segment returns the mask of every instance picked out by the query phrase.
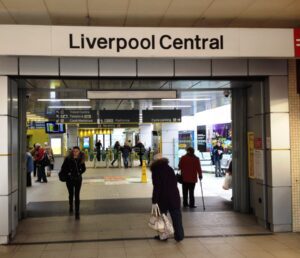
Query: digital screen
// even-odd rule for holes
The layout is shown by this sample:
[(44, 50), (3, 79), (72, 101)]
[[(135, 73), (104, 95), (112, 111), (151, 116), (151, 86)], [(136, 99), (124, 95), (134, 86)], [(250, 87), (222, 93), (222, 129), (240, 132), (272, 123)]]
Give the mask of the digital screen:
[(61, 124), (53, 122), (45, 122), (45, 129), (46, 133), (50, 134), (52, 133), (57, 134), (61, 133), (65, 133), (66, 129), (65, 131), (65, 125), (63, 124)]
[(90, 138), (88, 137), (84, 137), (83, 140), (83, 148), (85, 149), (89, 149), (90, 147)]

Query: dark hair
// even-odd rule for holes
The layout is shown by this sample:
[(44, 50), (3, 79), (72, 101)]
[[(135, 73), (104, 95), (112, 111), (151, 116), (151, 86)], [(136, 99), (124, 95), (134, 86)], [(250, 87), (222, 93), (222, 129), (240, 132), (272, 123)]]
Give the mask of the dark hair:
[(80, 152), (80, 150), (79, 146), (75, 146), (71, 149), (75, 150), (73, 149), (78, 149)]
[(194, 151), (195, 152), (193, 147), (188, 147), (186, 150), (188, 154), (193, 155), (194, 155)]

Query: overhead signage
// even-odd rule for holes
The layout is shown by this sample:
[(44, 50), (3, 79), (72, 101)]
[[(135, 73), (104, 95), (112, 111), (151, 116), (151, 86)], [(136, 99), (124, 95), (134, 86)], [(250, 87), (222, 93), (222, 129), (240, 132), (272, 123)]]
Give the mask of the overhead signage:
[(45, 127), (45, 122), (40, 122), (32, 121), (28, 123), (28, 128), (31, 129), (44, 129)]
[(1, 42), (0, 47), (0, 55), (7, 56), (11, 55), (36, 56), (56, 56), (107, 57), (125, 57), (144, 58), (148, 57), (169, 58), (211, 58), (215, 57), (246, 58), (257, 57), (266, 58), (270, 57), (287, 58), (298, 56), (299, 29), (253, 28), (162, 28), (109, 27), (45, 26), (23, 25), (0, 25)]
[(180, 123), (182, 115), (181, 114), (181, 110), (177, 110), (173, 109), (174, 110), (143, 110), (142, 113), (143, 123)]
[(56, 122), (59, 123), (97, 123), (98, 121), (98, 115), (96, 110), (57, 110), (55, 115), (56, 117)]
[(139, 124), (137, 123), (131, 123), (129, 124), (94, 124), (80, 125), (79, 128), (82, 129), (106, 129), (123, 128), (138, 128), (139, 126)]
[(117, 123), (115, 124), (134, 123), (139, 123), (139, 110), (103, 110), (99, 111), (100, 120), (100, 124), (112, 124)]

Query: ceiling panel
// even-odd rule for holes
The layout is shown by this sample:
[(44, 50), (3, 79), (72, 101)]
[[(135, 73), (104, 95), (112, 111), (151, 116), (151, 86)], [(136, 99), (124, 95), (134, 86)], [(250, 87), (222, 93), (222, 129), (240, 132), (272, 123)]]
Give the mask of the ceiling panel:
[[(151, 0), (153, 1), (145, 0), (131, 0), (129, 6), (125, 25), (128, 26), (157, 26), (161, 23), (160, 22), (168, 8), (168, 7), (172, 0)], [(145, 23), (146, 20), (146, 25)]]
[(194, 23), (208, 7), (213, 1), (214, 0), (188, 0), (184, 1), (180, 0), (173, 0), (159, 25), (162, 26), (182, 26), (180, 27), (188, 26), (192, 26)]
[(46, 6), (44, 4), (43, 0), (28, 0), (24, 1), (16, 0), (2, 0), (3, 5), (5, 6), (15, 21), (19, 24), (37, 24), (44, 25), (51, 24), (50, 18), (48, 14)]
[(5, 7), (0, 0), (0, 24), (14, 24), (15, 22), (13, 18), (9, 13)]

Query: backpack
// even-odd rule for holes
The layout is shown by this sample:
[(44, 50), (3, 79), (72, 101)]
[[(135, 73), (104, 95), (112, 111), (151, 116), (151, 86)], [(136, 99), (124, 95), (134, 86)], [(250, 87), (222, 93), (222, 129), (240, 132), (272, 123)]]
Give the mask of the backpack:
[(41, 163), (41, 165), (45, 167), (50, 166), (51, 163), (49, 157), (47, 153), (45, 151), (43, 158), (40, 163)]

